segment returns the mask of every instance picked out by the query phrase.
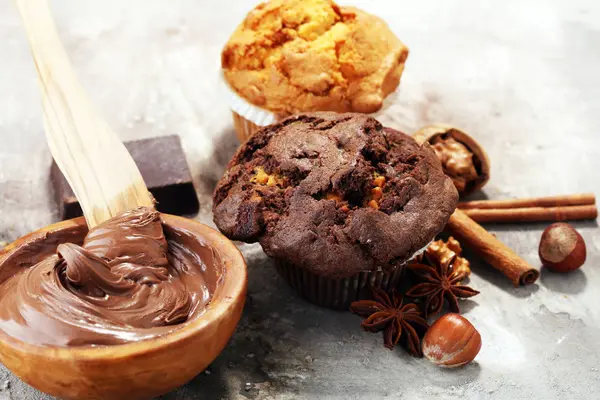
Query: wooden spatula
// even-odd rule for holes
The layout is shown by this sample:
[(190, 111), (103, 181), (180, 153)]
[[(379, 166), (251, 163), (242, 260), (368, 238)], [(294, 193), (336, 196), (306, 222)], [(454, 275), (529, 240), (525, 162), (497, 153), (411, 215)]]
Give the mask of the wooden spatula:
[(94, 107), (78, 81), (59, 38), (46, 0), (15, 0), (24, 24), (37, 72), (41, 89), (46, 136), (52, 155), (71, 186), (80, 203), (88, 225), (91, 228), (121, 212), (141, 206), (154, 207), (153, 200), (136, 165), (127, 150), (99, 113)]

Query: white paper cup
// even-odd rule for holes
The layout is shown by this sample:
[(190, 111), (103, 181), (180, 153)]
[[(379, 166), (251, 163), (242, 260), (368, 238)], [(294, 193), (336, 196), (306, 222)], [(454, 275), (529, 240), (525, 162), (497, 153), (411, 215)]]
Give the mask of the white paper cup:
[[(221, 80), (224, 94), (232, 113), (233, 121), (236, 134), (241, 143), (244, 142), (257, 131), (276, 122), (280, 119), (277, 114), (259, 107), (251, 103), (239, 95), (229, 84), (226, 80), (223, 73), (221, 72)], [(380, 116), (395, 102), (398, 92), (397, 90), (387, 96), (381, 109), (376, 112), (369, 115), (376, 119)]]
[(256, 106), (241, 97), (228, 83), (221, 72), (221, 79), (224, 92), (232, 113), (235, 131), (238, 138), (243, 144), (253, 133), (268, 125), (275, 123), (277, 121), (276, 114)]

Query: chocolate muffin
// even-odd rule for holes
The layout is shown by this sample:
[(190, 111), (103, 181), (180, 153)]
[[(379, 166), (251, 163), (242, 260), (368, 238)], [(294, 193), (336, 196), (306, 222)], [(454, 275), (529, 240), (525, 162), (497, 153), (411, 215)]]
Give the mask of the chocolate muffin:
[(359, 297), (363, 288), (370, 285), (386, 287), (398, 284), (402, 265), (441, 231), (455, 208), (458, 197), (452, 181), (445, 176), (435, 154), (428, 145), (419, 145), (410, 137), (393, 129), (385, 128), (376, 120), (363, 114), (322, 112), (293, 116), (260, 130), (238, 149), (214, 193), (214, 220), (221, 231), (231, 239), (247, 242), (259, 242), (266, 253), (277, 261), (278, 269), (289, 283), (311, 301), (339, 309)]

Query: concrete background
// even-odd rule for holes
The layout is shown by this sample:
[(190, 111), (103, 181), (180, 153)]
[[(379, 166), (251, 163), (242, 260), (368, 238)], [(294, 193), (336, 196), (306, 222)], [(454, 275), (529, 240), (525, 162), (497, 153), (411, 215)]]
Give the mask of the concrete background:
[[(384, 399), (516, 399), (600, 399), (600, 310), (598, 303), (600, 233), (595, 223), (577, 223), (588, 245), (588, 261), (584, 268), (566, 276), (543, 272), (537, 285), (516, 289), (497, 272), (475, 259), (471, 284), (482, 294), (461, 305), (484, 339), (477, 361), (460, 370), (440, 370), (425, 360), (411, 358), (401, 349), (390, 351), (381, 346), (381, 336), (361, 332), (357, 316), (320, 309), (301, 300), (284, 285), (258, 246), (243, 246), (250, 268), (249, 297), (243, 319), (229, 346), (204, 375), (163, 399)], [(461, 126), (483, 144), (492, 159), (492, 177), (484, 195), (494, 199), (600, 191), (598, 172), (600, 165), (600, 7), (596, 0), (490, 0), (483, 2), (451, 0), (420, 1), (364, 0), (348, 2), (385, 17), (411, 51), (399, 94), (382, 119), (391, 126), (410, 132), (434, 120)], [(218, 92), (219, 52), (231, 31), (256, 2), (248, 0), (129, 0), (56, 0), (51, 2), (63, 41), (86, 90), (123, 140), (175, 133), (181, 135), (203, 208), (197, 219), (210, 224), (210, 193), (237, 145), (226, 105)], [(8, 241), (57, 220), (48, 179), (51, 159), (45, 143), (35, 76), (21, 24), (9, 0), (0, 3), (0, 240)], [(527, 260), (538, 266), (537, 243), (545, 224), (488, 227)], [(0, 399), (48, 399), (0, 367)]]

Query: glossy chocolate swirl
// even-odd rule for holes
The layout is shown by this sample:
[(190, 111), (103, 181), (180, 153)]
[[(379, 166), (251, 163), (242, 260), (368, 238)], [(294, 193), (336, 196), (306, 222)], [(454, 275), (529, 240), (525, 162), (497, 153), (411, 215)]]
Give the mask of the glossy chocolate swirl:
[[(11, 336), (33, 344), (65, 346), (116, 344), (140, 340), (163, 334), (201, 313), (208, 302), (218, 280), (218, 271), (206, 268), (206, 264), (218, 262), (218, 255), (191, 232), (164, 226), (171, 239), (165, 237), (159, 213), (150, 209), (140, 208), (120, 215), (90, 230), (81, 246), (71, 243), (58, 244), (56, 252), (29, 268), (18, 268), (15, 274), (0, 285), (0, 329)], [(12, 266), (2, 265), (3, 270)]]

